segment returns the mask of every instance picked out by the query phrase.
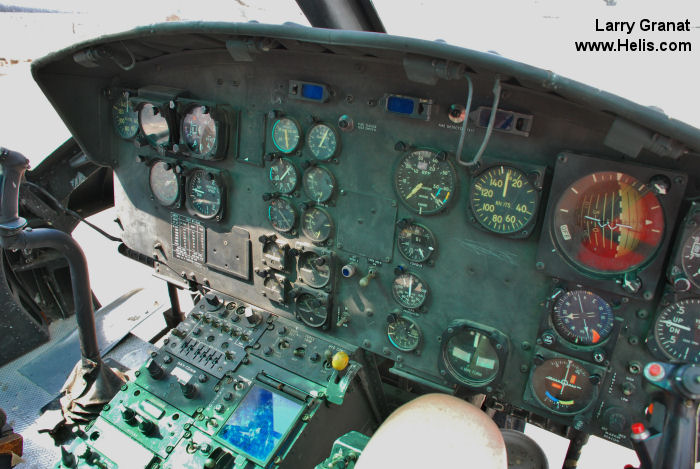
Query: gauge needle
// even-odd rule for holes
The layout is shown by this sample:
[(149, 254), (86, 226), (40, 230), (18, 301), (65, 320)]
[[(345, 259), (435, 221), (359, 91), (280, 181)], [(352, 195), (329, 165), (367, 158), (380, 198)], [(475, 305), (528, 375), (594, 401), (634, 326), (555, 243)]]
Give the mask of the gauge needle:
[(506, 173), (506, 179), (504, 185), (503, 194), (502, 192), (502, 197), (505, 198), (507, 193), (509, 179), (511, 173), (509, 169)]
[(411, 297), (412, 293), (412, 286), (413, 282), (410, 282), (409, 285), (408, 296)]
[(417, 184), (413, 189), (406, 197), (406, 199), (408, 199), (415, 195), (423, 186), (423, 185), (422, 181), (421, 183)]
[(674, 327), (679, 329), (687, 331), (691, 331), (690, 327), (675, 323), (669, 320), (666, 320), (662, 321), (658, 321), (661, 323), (666, 325), (670, 327)]
[(583, 319), (584, 326), (584, 330), (586, 333), (586, 337), (589, 337), (590, 335), (588, 327), (585, 319)]
[(285, 148), (289, 148), (288, 133), (288, 132), (285, 128), (284, 132), (285, 138)]
[(445, 202), (441, 200), (436, 197), (434, 193), (433, 195), (431, 191), (431, 197), (435, 200), (438, 205), (442, 206), (444, 203)]
[(290, 171), (291, 169), (291, 167), (287, 167), (286, 171), (280, 176), (279, 180), (281, 180), (285, 179), (285, 178)]
[(326, 139), (329, 132), (329, 130), (328, 128), (324, 128), (325, 131), (319, 144), (319, 147), (322, 147), (325, 140)]

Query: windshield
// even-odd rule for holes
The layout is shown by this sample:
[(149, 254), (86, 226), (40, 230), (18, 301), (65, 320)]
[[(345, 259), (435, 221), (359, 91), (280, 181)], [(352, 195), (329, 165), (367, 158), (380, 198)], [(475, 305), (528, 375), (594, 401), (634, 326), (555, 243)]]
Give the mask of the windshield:
[[(437, 0), (427, 2), (423, 0), (374, 0), (374, 5), (389, 34), (432, 40), (443, 40), (451, 44), (483, 51), (492, 51), (509, 58), (543, 68), (645, 105), (658, 107), (668, 115), (700, 128), (700, 116), (690, 102), (697, 102), (700, 96), (695, 83), (700, 46), (694, 43), (699, 31), (696, 21), (700, 12), (700, 2), (684, 0), (660, 2), (652, 0), (502, 0), (497, 2)], [(252, 21), (275, 24), (289, 22), (309, 26), (309, 22), (293, 0), (200, 0), (196, 2), (161, 0), (145, 1), (98, 2), (83, 0), (13, 0), (10, 5), (0, 5), (0, 99), (9, 109), (32, 108), (32, 124), (18, 120), (15, 113), (5, 112), (0, 115), (0, 125), (3, 130), (3, 145), (21, 150), (33, 160), (46, 156), (70, 135), (29, 76), (29, 64), (31, 60), (79, 41), (148, 24), (169, 21)], [(645, 47), (655, 42), (689, 43), (690, 50), (663, 51), (585, 52), (577, 50), (577, 42), (618, 41)], [(689, 19), (691, 31), (651, 31), (651, 23), (666, 21), (680, 22)], [(607, 31), (607, 22), (614, 23), (618, 31)], [(36, 138), (37, 129), (41, 129), (42, 138)], [(647, 21), (645, 31), (640, 23)]]

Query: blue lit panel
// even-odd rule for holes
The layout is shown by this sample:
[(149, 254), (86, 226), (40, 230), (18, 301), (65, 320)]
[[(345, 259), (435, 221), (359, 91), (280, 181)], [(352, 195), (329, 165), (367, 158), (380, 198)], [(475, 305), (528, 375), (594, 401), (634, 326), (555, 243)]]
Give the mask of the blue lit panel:
[(276, 450), (294, 424), (303, 406), (299, 403), (259, 386), (253, 386), (219, 432), (218, 436), (254, 460), (264, 465)]
[(387, 110), (392, 112), (409, 115), (413, 114), (415, 105), (413, 100), (408, 98), (404, 98), (396, 96), (390, 96), (387, 98), (387, 102), (386, 106)]
[(306, 84), (302, 84), (301, 94), (305, 98), (319, 101), (323, 99), (323, 87), (318, 85)]

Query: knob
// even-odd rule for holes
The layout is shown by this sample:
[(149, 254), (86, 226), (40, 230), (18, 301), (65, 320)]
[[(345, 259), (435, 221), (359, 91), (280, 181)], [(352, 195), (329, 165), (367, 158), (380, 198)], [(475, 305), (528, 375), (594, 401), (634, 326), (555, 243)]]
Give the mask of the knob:
[(244, 315), (249, 324), (254, 326), (255, 325), (259, 324), (262, 320), (262, 318), (260, 314), (252, 309), (251, 307), (246, 307)]
[(162, 378), (165, 374), (163, 368), (152, 358), (150, 358), (146, 365), (147, 370), (149, 374), (153, 379), (158, 380)]
[(221, 307), (222, 303), (221, 299), (215, 294), (211, 292), (207, 292), (205, 296), (206, 307), (208, 311), (216, 311)]
[(339, 351), (332, 356), (331, 365), (335, 370), (340, 371), (344, 370), (348, 365), (349, 361), (349, 357), (345, 351)]
[(691, 284), (689, 280), (684, 276), (680, 276), (676, 277), (673, 281), (673, 285), (675, 290), (681, 292), (686, 292), (690, 290), (691, 288)]
[(155, 424), (151, 421), (146, 419), (142, 419), (139, 423), (138, 427), (142, 434), (149, 436), (153, 434), (155, 432), (156, 428)]
[(318, 256), (314, 261), (315, 265), (320, 266), (322, 266), (328, 264), (329, 260), (328, 256)]
[(359, 283), (360, 287), (364, 288), (368, 286), (371, 280), (375, 278), (377, 274), (376, 270), (374, 268), (370, 268), (368, 274), (360, 279)]
[(132, 426), (136, 424), (136, 412), (132, 409), (128, 407), (124, 407), (121, 412), (123, 420), (128, 424)]
[(76, 467), (76, 459), (74, 455), (72, 453), (65, 449), (65, 447), (61, 446), (61, 461), (62, 465), (69, 468), (73, 468)]
[(196, 386), (190, 382), (184, 382), (180, 381), (179, 383), (180, 385), (182, 394), (188, 399), (192, 399), (195, 396), (196, 392)]

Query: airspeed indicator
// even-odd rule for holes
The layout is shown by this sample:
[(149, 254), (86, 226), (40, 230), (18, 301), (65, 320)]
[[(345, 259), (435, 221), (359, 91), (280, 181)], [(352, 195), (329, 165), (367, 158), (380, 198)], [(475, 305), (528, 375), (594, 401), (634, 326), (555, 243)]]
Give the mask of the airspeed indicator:
[(504, 235), (512, 234), (523, 230), (534, 218), (538, 197), (538, 193), (523, 171), (514, 167), (506, 165), (496, 165), (488, 168), (478, 175), (472, 182), (470, 193), (470, 204), (471, 210), (476, 220), (483, 228), (494, 233)]

